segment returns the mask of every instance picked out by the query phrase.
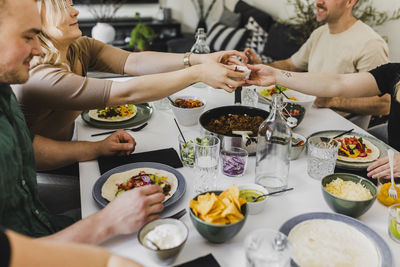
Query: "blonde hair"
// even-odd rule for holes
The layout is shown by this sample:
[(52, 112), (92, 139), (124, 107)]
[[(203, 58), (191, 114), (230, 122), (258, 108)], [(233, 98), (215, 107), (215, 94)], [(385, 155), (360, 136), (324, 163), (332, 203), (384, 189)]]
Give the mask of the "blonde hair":
[[(60, 53), (53, 43), (43, 30), (38, 36), (38, 38), (41, 44), (43, 55), (33, 57), (29, 67), (33, 68), (42, 64), (50, 64), (56, 66), (62, 66), (66, 68), (70, 71), (74, 69), (76, 60), (77, 60), (79, 53), (79, 48), (75, 41), (70, 46), (67, 53), (67, 58), (71, 65), (62, 62)], [(66, 17), (69, 16), (68, 9), (64, 1), (65, 0), (41, 0), (37, 2), (40, 15), (42, 11), (42, 3), (46, 11), (46, 16), (45, 20), (48, 25), (58, 25), (63, 22)]]

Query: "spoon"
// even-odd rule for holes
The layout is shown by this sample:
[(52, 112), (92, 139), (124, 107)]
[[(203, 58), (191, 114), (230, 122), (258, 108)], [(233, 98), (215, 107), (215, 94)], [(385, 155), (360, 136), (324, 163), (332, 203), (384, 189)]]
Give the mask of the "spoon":
[(155, 247), (156, 247), (156, 250), (161, 250), (159, 246), (154, 242), (148, 238), (146, 236), (146, 241), (147, 241)]
[(259, 198), (268, 196), (284, 192), (289, 191), (295, 189), (293, 188), (289, 188), (281, 190), (274, 192), (270, 193), (258, 196), (259, 197), (255, 197), (251, 196), (251, 197), (254, 203), (255, 202), (259, 199)]

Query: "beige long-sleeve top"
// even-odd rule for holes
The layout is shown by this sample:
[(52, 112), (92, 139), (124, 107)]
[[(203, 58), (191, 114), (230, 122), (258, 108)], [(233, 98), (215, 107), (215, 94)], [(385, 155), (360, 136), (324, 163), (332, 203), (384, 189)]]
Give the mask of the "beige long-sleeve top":
[(30, 70), (30, 77), (27, 83), (19, 85), (12, 86), (22, 109), (29, 128), (33, 133), (57, 140), (70, 140), (73, 133), (74, 121), (80, 114), (84, 110), (105, 107), (110, 94), (112, 82), (108, 80), (90, 78), (86, 77), (87, 71), (91, 70), (121, 74), (124, 74), (124, 68), (129, 52), (110, 46), (90, 38), (85, 37), (81, 37), (77, 42), (80, 51), (78, 57), (82, 65), (82, 73), (76, 73), (69, 71), (65, 68), (46, 64), (38, 65)]

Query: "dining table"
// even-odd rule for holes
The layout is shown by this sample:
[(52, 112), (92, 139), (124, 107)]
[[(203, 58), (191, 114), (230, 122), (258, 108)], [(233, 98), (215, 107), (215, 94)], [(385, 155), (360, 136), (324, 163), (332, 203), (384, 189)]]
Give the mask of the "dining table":
[[(334, 213), (323, 199), (321, 187), (321, 181), (311, 178), (307, 173), (307, 158), (304, 151), (298, 159), (290, 162), (288, 186), (295, 189), (279, 195), (268, 197), (265, 209), (261, 213), (254, 215), (249, 215), (241, 231), (229, 241), (220, 244), (210, 243), (199, 234), (191, 221), (188, 213), (180, 219), (189, 228), (189, 234), (186, 243), (173, 264), (178, 265), (211, 253), (221, 266), (232, 267), (237, 266), (241, 267), (246, 266), (244, 240), (253, 231), (263, 228), (278, 230), (288, 220), (297, 215), (313, 212), (329, 212)], [(178, 139), (179, 131), (174, 122), (174, 116), (171, 109), (161, 110), (154, 108), (153, 113), (148, 122), (148, 126), (137, 132), (129, 132), (134, 138), (136, 142), (135, 153), (157, 150), (171, 147), (178, 151)], [(357, 133), (367, 134), (368, 133), (331, 110), (311, 107), (306, 110), (304, 120), (292, 131), (306, 137), (315, 132), (326, 130), (346, 130), (354, 128)], [(163, 266), (151, 256), (148, 250), (139, 243), (137, 233), (117, 236), (101, 244), (101, 246), (116, 254), (132, 259), (145, 266)], [(375, 231), (390, 247), (393, 258), (394, 266), (400, 266), (400, 244), (392, 240), (388, 234), (388, 208), (376, 200), (367, 212), (357, 219)], [(79, 163), (82, 219), (100, 210), (92, 195), (93, 187), (97, 179), (101, 176), (97, 159)], [(207, 86), (195, 84), (175, 93), (174, 96), (196, 96), (205, 99), (205, 110), (227, 105), (234, 105), (234, 94)], [(195, 196), (194, 185), (195, 174), (192, 168), (182, 167), (177, 169), (183, 176), (186, 182), (186, 191), (179, 201), (168, 207), (160, 214), (161, 218), (170, 215), (182, 209), (189, 209), (189, 202)], [(250, 156), (244, 175), (240, 177), (230, 177), (223, 175), (220, 169), (217, 178), (217, 189), (224, 190), (235, 184), (238, 185), (255, 182), (255, 156)], [(76, 121), (77, 139), (81, 141), (96, 141), (104, 139), (107, 135), (92, 137), (91, 135), (105, 130), (94, 128), (79, 117)], [(183, 132), (196, 134), (201, 132), (201, 126), (197, 124), (189, 127), (181, 126)], [(258, 108), (266, 109), (267, 105), (258, 102)], [(129, 78), (113, 79), (118, 82)]]

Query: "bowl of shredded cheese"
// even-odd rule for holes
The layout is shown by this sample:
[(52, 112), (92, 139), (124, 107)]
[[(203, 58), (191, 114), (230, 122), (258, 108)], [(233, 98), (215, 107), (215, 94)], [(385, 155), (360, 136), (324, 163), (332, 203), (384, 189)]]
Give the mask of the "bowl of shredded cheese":
[(328, 205), (333, 211), (353, 217), (358, 217), (365, 213), (372, 205), (376, 198), (378, 192), (377, 188), (372, 182), (365, 178), (353, 174), (345, 173), (335, 173), (322, 178), (321, 185), (324, 199)]

